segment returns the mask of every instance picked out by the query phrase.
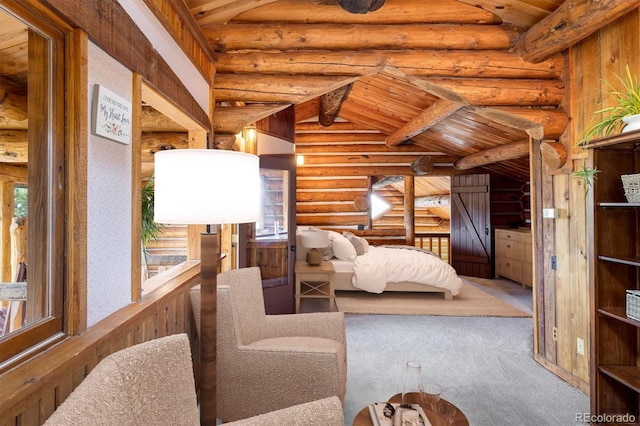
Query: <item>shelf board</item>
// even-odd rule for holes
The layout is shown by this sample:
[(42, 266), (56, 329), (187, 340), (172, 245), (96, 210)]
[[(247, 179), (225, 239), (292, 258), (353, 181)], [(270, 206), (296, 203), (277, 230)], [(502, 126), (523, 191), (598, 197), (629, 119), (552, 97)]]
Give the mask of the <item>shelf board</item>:
[(634, 266), (640, 266), (640, 258), (634, 257), (618, 256), (612, 257), (614, 256), (609, 256), (599, 255), (598, 260), (606, 261), (609, 262), (629, 265)]
[(640, 328), (640, 321), (635, 320), (626, 316), (626, 308), (601, 308), (597, 310), (601, 314), (618, 320)]
[(601, 372), (639, 393), (640, 393), (640, 367), (636, 366), (618, 366), (602, 365), (598, 368)]
[(601, 202), (597, 203), (598, 207), (609, 208), (636, 208), (640, 207), (640, 203), (617, 202), (616, 202)]
[(627, 132), (616, 135), (592, 140), (587, 144), (583, 146), (583, 149), (590, 149), (605, 148), (614, 145), (624, 143), (637, 142), (640, 138), (640, 130), (636, 130)]

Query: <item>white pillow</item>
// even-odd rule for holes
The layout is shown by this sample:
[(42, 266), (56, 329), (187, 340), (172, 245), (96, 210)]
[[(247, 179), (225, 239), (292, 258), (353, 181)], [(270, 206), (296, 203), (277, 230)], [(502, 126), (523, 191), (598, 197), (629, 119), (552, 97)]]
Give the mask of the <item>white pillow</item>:
[(369, 244), (367, 240), (363, 237), (358, 237), (363, 245), (364, 251), (364, 253), (367, 253), (369, 250)]
[(366, 253), (369, 248), (368, 243), (365, 239), (358, 236), (350, 232), (345, 232), (342, 233), (354, 247), (358, 256)]
[(333, 256), (341, 260), (353, 260), (358, 256), (354, 247), (348, 239), (342, 235), (334, 231), (329, 231), (329, 238), (331, 242), (331, 247), (333, 252)]

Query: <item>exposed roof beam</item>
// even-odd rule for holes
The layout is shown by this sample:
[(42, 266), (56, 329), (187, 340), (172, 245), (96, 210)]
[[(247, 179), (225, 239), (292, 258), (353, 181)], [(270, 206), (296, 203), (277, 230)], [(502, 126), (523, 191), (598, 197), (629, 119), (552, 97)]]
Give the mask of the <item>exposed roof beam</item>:
[(267, 104), (239, 106), (216, 106), (213, 115), (213, 128), (215, 133), (224, 133), (235, 134), (240, 132), (246, 124), (252, 123), (287, 108), (290, 104), (287, 103), (283, 104)]
[(243, 12), (277, 1), (278, 0), (220, 0), (216, 2), (199, 2), (192, 0), (187, 0), (188, 7), (196, 2), (196, 6), (190, 7), (190, 11), (199, 25), (212, 24), (224, 24), (237, 15)]
[(332, 125), (336, 118), (340, 109), (340, 107), (347, 96), (351, 87), (351, 84), (341, 87), (322, 96), (320, 101), (319, 122), (321, 125), (326, 127)]
[(438, 99), (428, 108), (401, 127), (395, 132), (387, 137), (386, 142), (387, 146), (396, 146), (431, 127), (445, 119), (463, 107), (463, 103), (449, 101), (445, 99)]
[(529, 29), (514, 46), (515, 51), (525, 60), (536, 63), (554, 54), (565, 50), (626, 13), (640, 6), (640, 0), (623, 1), (617, 0), (567, 0), (555, 10), (555, 11)]
[[(378, 24), (417, 24), (451, 22), (458, 22), (464, 24), (499, 24), (503, 21), (492, 11), (482, 9), (473, 4), (465, 5), (457, 1), (445, 0), (429, 0), (427, 8), (423, 0), (397, 0), (387, 1), (378, 13), (362, 15), (346, 13), (338, 7), (335, 2), (321, 1), (280, 0), (266, 7), (256, 7), (239, 15), (234, 21), (259, 23), (284, 21), (291, 22), (313, 24), (325, 23), (329, 22), (347, 24), (363, 23)], [(202, 24), (208, 23), (198, 17), (198, 21)], [(188, 3), (194, 3), (200, 0), (187, 0)], [(241, 0), (233, 0), (240, 4)], [(216, 0), (229, 2), (231, 0)], [(266, 0), (260, 0), (261, 5)], [(250, 1), (258, 3), (256, 0)]]
[(273, 76), (258, 74), (251, 75), (221, 74), (216, 76), (214, 80), (216, 101), (272, 102), (277, 103), (290, 103), (297, 104), (321, 95), (353, 82), (357, 77), (333, 76), (291, 76), (277, 75)]
[(557, 79), (561, 78), (564, 66), (564, 58), (559, 53), (542, 62), (535, 64), (525, 61), (513, 52), (477, 50), (373, 50), (260, 52), (250, 51), (219, 53), (216, 65), (217, 73), (244, 73), (330, 75), (366, 75), (375, 73), (383, 66), (388, 65), (399, 69), (407, 76), (474, 78), (494, 78)]
[(453, 165), (456, 170), (467, 170), (493, 163), (526, 157), (529, 155), (529, 140), (522, 140), (487, 149), (461, 158), (455, 161)]
[(206, 26), (202, 31), (215, 51), (227, 51), (247, 49), (270, 50), (268, 49), (283, 50), (315, 49), (324, 50), (399, 49), (432, 49), (507, 50), (515, 43), (521, 33), (510, 25), (454, 25), (444, 24), (422, 25), (374, 25), (360, 24), (352, 25), (330, 24), (230, 24), (224, 25)]

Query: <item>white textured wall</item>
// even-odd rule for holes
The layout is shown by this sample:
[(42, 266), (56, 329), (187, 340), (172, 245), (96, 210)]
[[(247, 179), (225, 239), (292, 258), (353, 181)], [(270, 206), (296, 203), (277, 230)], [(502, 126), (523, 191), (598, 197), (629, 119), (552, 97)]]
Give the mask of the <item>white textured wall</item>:
[[(131, 184), (132, 156), (131, 145), (125, 145), (90, 133), (88, 151), (87, 213), (88, 217), (87, 242), (88, 262), (87, 266), (88, 284), (87, 295), (88, 327), (131, 302), (131, 216), (132, 212), (131, 199)], [(132, 73), (92, 43), (89, 43), (89, 61), (88, 76), (90, 96), (88, 100), (90, 114), (93, 95), (94, 84), (100, 84), (123, 98), (132, 101)]]

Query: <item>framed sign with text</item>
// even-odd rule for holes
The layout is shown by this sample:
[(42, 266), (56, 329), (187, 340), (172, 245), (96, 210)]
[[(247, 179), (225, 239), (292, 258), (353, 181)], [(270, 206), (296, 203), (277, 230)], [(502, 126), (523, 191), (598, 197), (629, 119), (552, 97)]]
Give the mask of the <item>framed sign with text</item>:
[(94, 87), (92, 111), (92, 133), (124, 144), (130, 144), (132, 139), (132, 107), (131, 102), (123, 98), (102, 86), (97, 84)]

